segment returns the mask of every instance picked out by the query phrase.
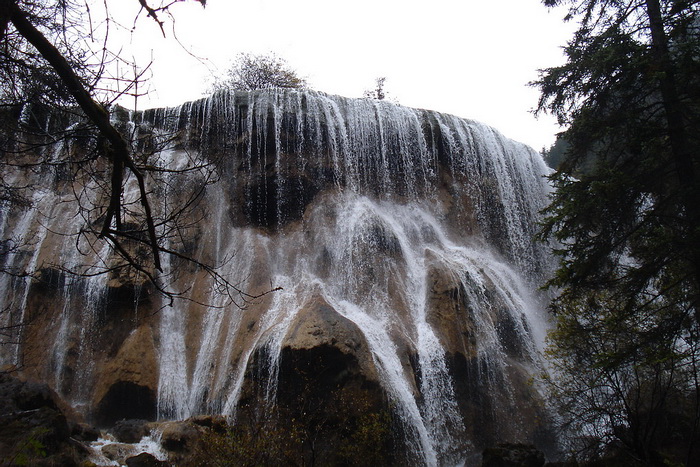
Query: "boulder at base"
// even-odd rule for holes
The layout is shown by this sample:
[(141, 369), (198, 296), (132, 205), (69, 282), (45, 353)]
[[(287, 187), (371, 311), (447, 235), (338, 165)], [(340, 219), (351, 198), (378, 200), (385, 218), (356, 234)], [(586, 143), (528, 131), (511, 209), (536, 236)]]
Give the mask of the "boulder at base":
[(71, 430), (65, 415), (59, 407), (58, 397), (47, 385), (22, 381), (9, 375), (0, 373), (0, 465), (30, 465), (34, 466), (51, 465), (60, 465), (65, 466), (78, 465), (81, 449), (79, 443), (71, 441)]

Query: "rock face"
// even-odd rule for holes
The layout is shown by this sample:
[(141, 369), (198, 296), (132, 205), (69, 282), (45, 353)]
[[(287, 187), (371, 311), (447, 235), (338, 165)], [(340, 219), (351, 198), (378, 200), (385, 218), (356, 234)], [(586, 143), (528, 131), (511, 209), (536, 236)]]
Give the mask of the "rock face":
[(532, 446), (517, 444), (503, 444), (484, 450), (482, 461), (482, 467), (541, 467), (545, 465), (545, 458), (543, 453)]
[(146, 453), (141, 453), (137, 455), (126, 459), (126, 463), (127, 467), (166, 467), (170, 466), (170, 463), (166, 461), (161, 461), (156, 458), (150, 454)]
[(111, 426), (120, 419), (142, 418), (153, 421), (157, 415), (157, 369), (156, 350), (153, 339), (152, 330), (148, 325), (142, 325), (132, 331), (122, 344), (114, 358), (101, 368), (101, 373), (97, 378), (98, 384), (94, 391), (95, 421), (98, 425)]
[[(13, 258), (17, 267), (34, 272), (35, 279), (0, 277), (1, 303), (10, 310), (3, 323), (26, 323), (15, 336), (21, 344), (3, 349), (2, 363), (22, 365), (23, 376), (49, 383), (94, 424), (107, 427), (123, 419), (182, 420), (201, 414), (222, 415), (234, 422), (276, 434), (281, 456), (290, 445), (310, 463), (319, 455), (341, 463), (363, 458), (385, 463), (453, 465), (497, 442), (526, 442), (551, 451), (554, 439), (548, 430), (546, 406), (529, 378), (540, 370), (540, 346), (545, 321), (537, 291), (550, 261), (543, 247), (531, 241), (539, 211), (547, 200), (546, 168), (536, 151), (506, 139), (489, 127), (450, 116), (376, 101), (346, 99), (313, 92), (273, 91), (256, 93), (223, 93), (176, 108), (151, 110), (131, 117), (139, 157), (177, 170), (160, 172), (150, 181), (156, 215), (163, 216), (194, 192), (197, 202), (179, 214), (179, 228), (168, 231), (165, 247), (217, 267), (218, 274), (247, 293), (230, 299), (197, 264), (166, 256), (159, 284), (167, 292), (186, 292), (188, 300), (169, 300), (134, 269), (120, 267), (101, 275), (90, 274), (100, 265), (115, 265), (109, 246), (93, 238), (62, 236), (53, 232), (81, 232), (73, 187), (57, 174), (43, 174), (33, 210), (2, 207), (1, 238), (33, 237), (32, 248)], [(166, 438), (176, 444), (195, 437), (176, 430)], [(249, 430), (234, 435), (250, 444), (258, 438)], [(90, 193), (90, 180), (78, 180), (82, 193)], [(158, 142), (167, 142), (165, 151), (152, 153)], [(84, 266), (85, 277), (67, 274)]]
[(0, 373), (0, 464), (5, 465), (77, 465), (79, 458), (70, 440), (71, 429), (65, 415), (58, 405), (56, 396), (48, 386), (44, 384), (25, 382)]

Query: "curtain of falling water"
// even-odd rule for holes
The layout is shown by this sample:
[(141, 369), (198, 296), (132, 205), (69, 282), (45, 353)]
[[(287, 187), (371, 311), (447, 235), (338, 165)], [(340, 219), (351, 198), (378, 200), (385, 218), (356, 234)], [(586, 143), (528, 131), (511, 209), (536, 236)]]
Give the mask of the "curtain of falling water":
[[(446, 363), (444, 346), (429, 319), (429, 276), (437, 268), (456, 281), (467, 298), (475, 325), (480, 374), (492, 387), (507, 386), (505, 350), (491, 311), (497, 309), (510, 316), (526, 361), (537, 365), (544, 324), (533, 291), (549, 268), (546, 250), (532, 241), (539, 211), (547, 202), (546, 166), (534, 150), (509, 140), (485, 125), (448, 115), (364, 99), (346, 99), (317, 92), (272, 91), (251, 93), (223, 92), (176, 108), (148, 111), (133, 118), (136, 127), (181, 133), (179, 143), (161, 154), (161, 161), (174, 169), (188, 156), (211, 161), (221, 181), (206, 190), (207, 225), (195, 251), (204, 258), (228, 258), (222, 271), (232, 283), (246, 284), (259, 275), (282, 290), (273, 294), (253, 327), (243, 326), (244, 313), (232, 312), (213, 286), (197, 285), (205, 296), (198, 299), (216, 305), (205, 315), (190, 313), (191, 304), (181, 301), (160, 311), (158, 410), (162, 418), (180, 418), (207, 412), (234, 416), (246, 369), (256, 350), (265, 349), (268, 400), (274, 402), (280, 353), (290, 328), (305, 305), (320, 297), (362, 332), (384, 387), (406, 427), (409, 445), (430, 465), (457, 463), (455, 448), (466, 427), (455, 398), (455, 383)], [(65, 306), (53, 346), (57, 368), (65, 361), (70, 323), (82, 323), (70, 306)], [(2, 225), (6, 236), (30, 233), (37, 211), (28, 211), (14, 226)], [(26, 285), (6, 285), (4, 303), (21, 301)], [(418, 380), (404, 368), (406, 343), (417, 358)], [(77, 291), (67, 287), (63, 298), (68, 305)], [(62, 254), (63, 262), (79, 261), (78, 255)], [(95, 280), (90, 290), (98, 290), (105, 284)], [(165, 277), (173, 266), (164, 259)]]

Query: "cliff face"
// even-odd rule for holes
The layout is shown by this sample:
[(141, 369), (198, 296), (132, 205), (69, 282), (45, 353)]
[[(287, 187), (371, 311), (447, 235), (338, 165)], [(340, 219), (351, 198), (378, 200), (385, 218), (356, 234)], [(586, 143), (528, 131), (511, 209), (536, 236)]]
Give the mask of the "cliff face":
[[(82, 228), (74, 193), (59, 175), (46, 169), (32, 209), (3, 208), (2, 238), (32, 238), (24, 252), (6, 258), (35, 275), (35, 279), (1, 277), (6, 323), (27, 322), (16, 335), (19, 344), (2, 349), (4, 363), (21, 363), (26, 377), (46, 381), (95, 423), (108, 426), (123, 418), (180, 419), (202, 413), (222, 414), (244, 423), (289, 426), (293, 423), (316, 441), (318, 452), (337, 453), (338, 441), (368, 422), (367, 414), (382, 414), (386, 445), (406, 461), (434, 464), (455, 463), (477, 449), (499, 441), (549, 443), (544, 402), (528, 380), (538, 370), (545, 317), (536, 290), (548, 268), (547, 252), (532, 240), (538, 212), (547, 201), (546, 167), (537, 153), (480, 124), (449, 116), (375, 101), (345, 99), (312, 92), (273, 91), (260, 93), (223, 93), (176, 108), (154, 110), (131, 116), (124, 124), (138, 138), (139, 152), (170, 168), (198, 166), (197, 170), (168, 174), (151, 187), (157, 210), (165, 211), (193, 192), (199, 193), (196, 206), (180, 219), (181, 230), (164, 236), (167, 247), (218, 267), (217, 272), (250, 295), (233, 303), (197, 265), (166, 257), (161, 282), (166, 290), (187, 291), (188, 300), (168, 300), (134, 270), (124, 269), (85, 278), (66, 274), (57, 264), (73, 271), (86, 264), (110, 265), (110, 250), (101, 243), (74, 236)], [(148, 155), (153, 141), (165, 141), (166, 150)]]

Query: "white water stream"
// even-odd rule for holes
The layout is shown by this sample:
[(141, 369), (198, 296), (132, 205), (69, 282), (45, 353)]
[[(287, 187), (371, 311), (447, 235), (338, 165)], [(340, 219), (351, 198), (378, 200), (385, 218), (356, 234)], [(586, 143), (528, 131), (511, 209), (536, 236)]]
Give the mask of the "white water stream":
[[(382, 383), (406, 428), (408, 443), (428, 466), (458, 462), (454, 448), (472, 420), (464, 420), (458, 406), (455, 387), (464, 383), (451, 376), (444, 345), (431, 317), (431, 274), (436, 270), (456, 283), (475, 326), (476, 358), (487, 384), (507, 386), (508, 357), (494, 312), (505, 314), (514, 328), (522, 365), (537, 367), (546, 323), (535, 291), (548, 267), (547, 251), (532, 240), (539, 211), (547, 202), (546, 168), (540, 156), (530, 148), (508, 140), (489, 127), (452, 116), (370, 100), (345, 99), (314, 92), (272, 91), (254, 94), (219, 93), (207, 99), (176, 108), (151, 111), (136, 118), (136, 125), (149, 125), (163, 132), (183, 130), (190, 149), (168, 149), (160, 158), (171, 169), (182, 165), (191, 151), (199, 159), (213, 158), (220, 182), (207, 188), (204, 204), (206, 217), (194, 250), (200, 257), (226, 259), (220, 271), (233, 283), (264, 290), (266, 286), (283, 288), (269, 297), (253, 322), (248, 314), (230, 305), (214, 286), (196, 278), (198, 300), (213, 305), (206, 313), (194, 312), (195, 304), (178, 300), (158, 312), (157, 346), (158, 370), (157, 410), (161, 418), (182, 419), (205, 412), (234, 416), (244, 382), (244, 374), (255, 353), (264, 347), (267, 357), (267, 397), (274, 402), (280, 353), (299, 312), (319, 297), (360, 330)], [(59, 389), (70, 339), (88, 339), (84, 332), (93, 320), (75, 315), (96, 313), (89, 306), (76, 311), (74, 294), (83, 294), (82, 303), (99, 303), (107, 282), (92, 278), (82, 289), (66, 284), (52, 344), (55, 384)], [(2, 238), (20, 237), (35, 227), (38, 209), (28, 211), (11, 226), (3, 219)], [(0, 276), (5, 306), (24, 299), (8, 277)], [(66, 241), (55, 254), (69, 268), (83, 260)], [(415, 356), (419, 379), (404, 365), (406, 348)], [(27, 267), (35, 271), (43, 237), (39, 237)], [(163, 258), (165, 278), (176, 271), (167, 254)]]

